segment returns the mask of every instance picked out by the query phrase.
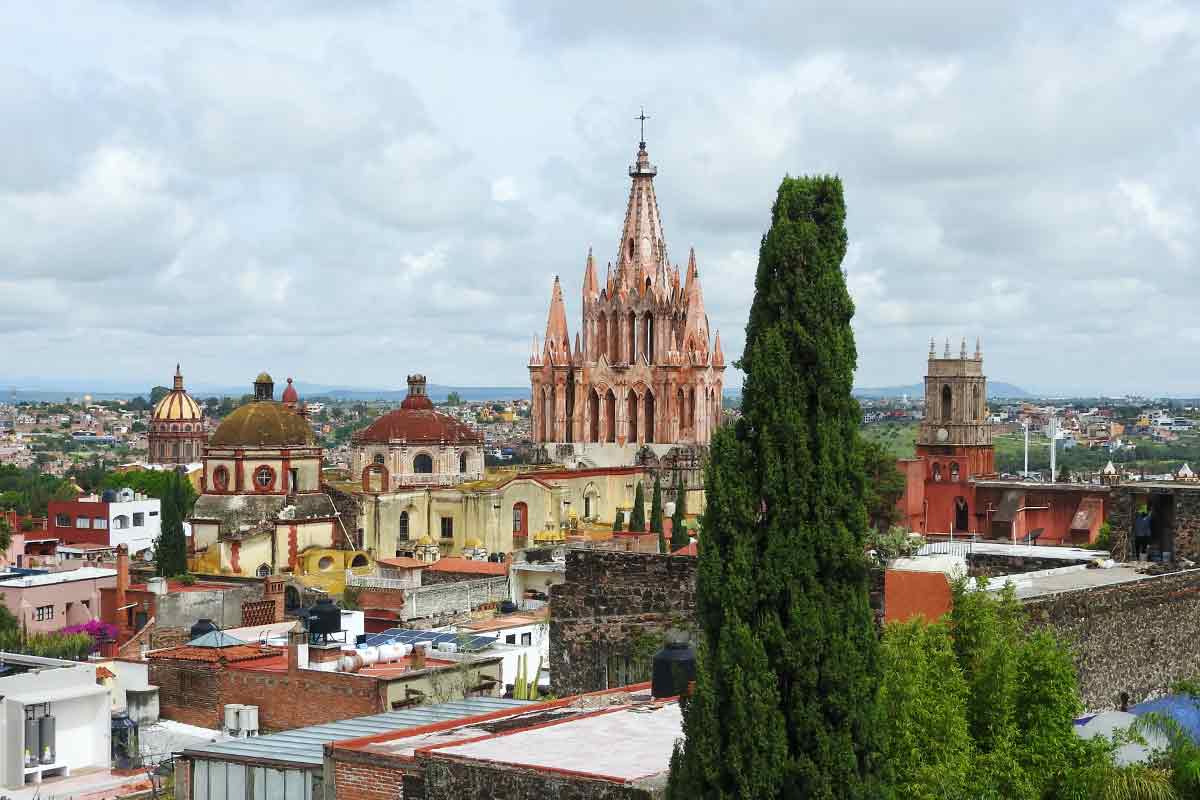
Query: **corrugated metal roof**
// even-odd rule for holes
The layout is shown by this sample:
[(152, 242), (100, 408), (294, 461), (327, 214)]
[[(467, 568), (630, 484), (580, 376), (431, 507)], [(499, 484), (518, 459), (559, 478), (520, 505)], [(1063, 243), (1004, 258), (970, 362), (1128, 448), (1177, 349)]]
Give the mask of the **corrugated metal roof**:
[(371, 716), (346, 719), (338, 722), (306, 727), (262, 736), (224, 741), (187, 749), (186, 754), (207, 759), (241, 761), (262, 760), (320, 767), (323, 759), (323, 747), (325, 743), (385, 733), (461, 719), (506, 709), (515, 709), (533, 702), (489, 697), (474, 697), (451, 702), (413, 707)]

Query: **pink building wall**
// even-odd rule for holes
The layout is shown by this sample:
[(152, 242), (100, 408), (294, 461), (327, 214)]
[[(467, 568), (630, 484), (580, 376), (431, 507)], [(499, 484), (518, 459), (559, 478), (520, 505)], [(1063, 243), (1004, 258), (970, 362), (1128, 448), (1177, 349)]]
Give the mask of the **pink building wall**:
[[(0, 599), (26, 628), (30, 633), (55, 631), (67, 626), (84, 623), (99, 617), (101, 606), (100, 591), (101, 587), (116, 587), (115, 570), (102, 570), (109, 575), (37, 585), (38, 578), (43, 576), (32, 576), (28, 579), (12, 578), (0, 582)], [(60, 577), (68, 573), (56, 573)], [(39, 618), (39, 608), (43, 610)]]

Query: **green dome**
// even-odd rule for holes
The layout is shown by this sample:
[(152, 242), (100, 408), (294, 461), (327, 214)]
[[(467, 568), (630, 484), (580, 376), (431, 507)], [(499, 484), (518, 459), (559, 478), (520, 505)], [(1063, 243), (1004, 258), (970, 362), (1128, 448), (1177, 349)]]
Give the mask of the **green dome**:
[(307, 421), (294, 411), (275, 401), (257, 401), (243, 405), (224, 418), (209, 441), (209, 447), (292, 447), (315, 446), (316, 442), (311, 428)]

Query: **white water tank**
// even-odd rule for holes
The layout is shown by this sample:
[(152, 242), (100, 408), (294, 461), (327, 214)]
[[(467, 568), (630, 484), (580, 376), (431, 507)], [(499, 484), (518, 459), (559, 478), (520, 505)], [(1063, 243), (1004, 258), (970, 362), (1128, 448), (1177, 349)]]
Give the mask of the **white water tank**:
[(224, 721), (226, 730), (232, 734), (236, 734), (240, 729), (240, 711), (244, 706), (241, 704), (226, 704), (224, 707)]
[(163, 596), (167, 594), (167, 582), (166, 578), (159, 576), (150, 578), (147, 582), (147, 587), (148, 591), (157, 596)]
[(255, 705), (242, 705), (238, 711), (238, 715), (240, 731), (243, 736), (257, 736), (259, 729), (259, 707)]

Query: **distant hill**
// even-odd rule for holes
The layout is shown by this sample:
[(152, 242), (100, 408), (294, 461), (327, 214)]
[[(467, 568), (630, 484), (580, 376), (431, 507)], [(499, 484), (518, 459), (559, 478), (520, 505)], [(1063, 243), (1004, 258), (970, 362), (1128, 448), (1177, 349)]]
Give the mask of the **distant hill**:
[[(911, 398), (915, 399), (923, 396), (925, 391), (923, 382), (909, 385), (866, 388), (857, 387), (852, 391), (855, 396), (868, 399), (880, 399), (907, 395)], [(1014, 384), (988, 380), (988, 398), (1026, 399), (1035, 396)]]

